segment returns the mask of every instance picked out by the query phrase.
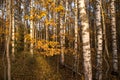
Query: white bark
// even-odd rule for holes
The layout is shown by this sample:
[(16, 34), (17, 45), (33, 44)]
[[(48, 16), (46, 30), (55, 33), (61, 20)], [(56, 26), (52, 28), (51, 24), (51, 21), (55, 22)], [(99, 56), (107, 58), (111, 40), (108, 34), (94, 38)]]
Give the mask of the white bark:
[(89, 24), (87, 14), (85, 8), (85, 2), (86, 1), (82, 0), (77, 1), (79, 2), (79, 6), (80, 12), (79, 13), (81, 21), (82, 31), (82, 35), (83, 49), (83, 55), (84, 63), (83, 61), (84, 67), (84, 76), (85, 80), (92, 80), (92, 69), (91, 58), (90, 43), (90, 39)]
[[(53, 36), (54, 36), (53, 40), (56, 41), (56, 36), (55, 38), (56, 34), (56, 26), (54, 25), (53, 28), (54, 26), (53, 31)], [(56, 22), (56, 16), (55, 18), (56, 14), (53, 10), (53, 14), (54, 24)], [(54, 0), (54, 4), (57, 2)]]
[(63, 29), (63, 21), (61, 17), (60, 19), (60, 39), (61, 51), (61, 64), (64, 64), (64, 51), (63, 38), (63, 32), (64, 34)]
[[(33, 19), (31, 19), (30, 22), (30, 35), (31, 39), (35, 38), (32, 36), (34, 35), (33, 30)], [(30, 12), (30, 17), (33, 17), (33, 10), (32, 12), (33, 6), (33, 1), (31, 0), (30, 7), (31, 11)], [(30, 52), (33, 56), (33, 43), (31, 41), (30, 46)]]
[(75, 41), (74, 46), (75, 44), (74, 51), (75, 49), (75, 54), (77, 54), (77, 50), (78, 46), (77, 44), (78, 38), (77, 40), (78, 36), (78, 18), (77, 20), (78, 16), (77, 12), (78, 14), (77, 5), (77, 0), (75, 0), (75, 30), (74, 28), (75, 34)]
[(112, 51), (113, 55), (113, 69), (116, 73), (118, 70), (118, 59), (117, 48), (117, 44), (116, 35), (117, 37), (116, 32), (116, 24), (115, 11), (115, 0), (111, 0), (111, 5), (110, 3), (111, 9), (110, 7), (111, 13), (111, 27), (112, 41), (112, 49), (113, 53)]
[(15, 54), (15, 28), (14, 15), (14, 6), (13, 8), (14, 4), (14, 0), (12, 0), (12, 55), (13, 59), (15, 56), (14, 52)]
[[(64, 39), (64, 34), (65, 36), (64, 31), (63, 18), (63, 14), (62, 16), (60, 11), (60, 39), (61, 51), (61, 64), (64, 65), (64, 42), (65, 44)], [(63, 2), (63, 1), (60, 2), (62, 6)]]
[(10, 54), (9, 50), (10, 46), (9, 44), (10, 44), (11, 30), (12, 23), (11, 25), (12, 20), (11, 9), (11, 0), (7, 1), (9, 0), (6, 0), (6, 21), (10, 23), (9, 25), (6, 25), (6, 31), (7, 29), (9, 33), (7, 34), (6, 35), (6, 51), (7, 65), (7, 74), (8, 80), (11, 80), (11, 67)]
[(96, 11), (95, 14), (96, 18), (95, 22), (96, 20), (95, 24), (96, 22), (96, 26), (97, 40), (96, 38), (97, 42), (97, 68), (96, 79), (98, 80), (102, 80), (102, 58), (103, 44), (103, 37), (102, 32), (101, 19), (101, 0), (96, 0)]
[(77, 72), (77, 65), (78, 59), (77, 54), (78, 56), (77, 52), (78, 48), (78, 43), (77, 45), (78, 41), (78, 10), (77, 6), (78, 8), (77, 4), (77, 0), (75, 0), (75, 30), (74, 28), (75, 35), (74, 48), (74, 53), (75, 57), (74, 55), (75, 60), (74, 67)]
[[(45, 26), (46, 32), (46, 39), (48, 42), (49, 38), (49, 26), (51, 25), (47, 25)], [(50, 9), (48, 4), (47, 7), (47, 17), (46, 17), (49, 22), (50, 19), (49, 14), (50, 16), (49, 12), (50, 14)]]

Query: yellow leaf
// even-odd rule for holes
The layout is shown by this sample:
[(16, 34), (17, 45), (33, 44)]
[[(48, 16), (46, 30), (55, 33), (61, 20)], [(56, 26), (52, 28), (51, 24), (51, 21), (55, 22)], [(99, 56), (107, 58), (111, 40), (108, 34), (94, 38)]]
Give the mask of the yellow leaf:
[(61, 5), (60, 5), (54, 9), (56, 10), (54, 11), (59, 12), (64, 11), (64, 7)]

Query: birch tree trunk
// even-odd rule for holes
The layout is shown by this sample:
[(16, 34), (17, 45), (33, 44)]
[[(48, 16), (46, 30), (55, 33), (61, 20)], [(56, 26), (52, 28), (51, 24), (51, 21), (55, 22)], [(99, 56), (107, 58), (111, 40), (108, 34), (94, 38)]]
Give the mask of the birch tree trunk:
[(7, 1), (9, 0), (6, 0), (6, 22), (10, 24), (8, 24), (6, 25), (6, 29), (8, 32), (8, 34), (6, 34), (6, 51), (7, 65), (7, 76), (8, 78), (6, 79), (11, 80), (11, 67), (10, 54), (9, 47), (10, 49), (10, 40), (11, 34), (11, 30), (12, 22), (11, 24), (12, 21), (11, 16), (12, 18), (11, 11), (11, 0)]
[[(33, 0), (31, 0), (30, 7), (31, 11), (30, 9), (30, 18), (31, 16), (30, 23), (30, 36), (33, 41), (33, 34), (34, 36), (33, 32), (34, 34), (33, 29), (33, 16), (34, 18), (33, 13)], [(30, 52), (33, 56), (33, 43), (31, 41), (30, 46)]]
[(46, 40), (48, 40), (48, 26), (45, 26), (46, 31), (45, 29), (46, 33)]
[(14, 4), (14, 0), (12, 0), (12, 54), (13, 60), (15, 56), (14, 52), (15, 54), (15, 28), (14, 15), (14, 6), (13, 8)]
[[(60, 39), (61, 51), (61, 57), (60, 61), (61, 59), (61, 64), (64, 65), (64, 33), (63, 20), (63, 16), (61, 11), (60, 13)], [(61, 0), (60, 3), (62, 5), (63, 5), (63, 1)]]
[(96, 24), (96, 28), (97, 40), (96, 38), (97, 42), (97, 50), (96, 48), (97, 52), (97, 66), (96, 79), (98, 80), (102, 80), (102, 58), (103, 44), (103, 37), (102, 32), (101, 19), (101, 0), (96, 0), (96, 9), (95, 14), (96, 18), (95, 22)]
[[(54, 41), (56, 41), (56, 26), (54, 24), (53, 29), (53, 37), (54, 35), (53, 40)], [(56, 23), (56, 16), (55, 18), (56, 14), (53, 10), (53, 15), (54, 23)], [(54, 0), (53, 2), (55, 5), (56, 1), (56, 0)], [(54, 7), (55, 9), (55, 6)]]
[(82, 31), (82, 35), (83, 49), (83, 55), (84, 63), (83, 61), (84, 67), (84, 76), (85, 80), (92, 80), (92, 69), (91, 58), (90, 43), (90, 39), (89, 24), (87, 14), (85, 8), (85, 1), (83, 0), (78, 0), (80, 12), (79, 10), (79, 13), (81, 21)]
[(77, 54), (78, 55), (77, 53), (78, 47), (77, 41), (78, 43), (78, 11), (77, 0), (75, 0), (75, 30), (74, 28), (75, 35), (74, 48), (74, 57), (75, 59), (74, 68), (77, 73), (77, 64), (78, 60), (77, 62), (78, 58)]
[[(23, 5), (24, 6), (23, 11), (23, 16), (24, 28), (24, 37), (27, 33), (27, 22), (24, 18), (24, 16), (26, 16), (27, 11), (26, 10), (27, 6), (26, 5), (26, 0), (22, 1), (24, 2)], [(27, 48), (25, 36), (24, 38), (24, 51), (26, 51), (26, 46)]]
[(116, 23), (115, 10), (115, 0), (111, 0), (110, 8), (111, 12), (111, 27), (112, 41), (112, 49), (113, 53), (112, 51), (113, 59), (113, 69), (116, 73), (118, 70), (118, 59), (117, 48), (117, 44), (116, 35), (117, 37), (116, 32)]

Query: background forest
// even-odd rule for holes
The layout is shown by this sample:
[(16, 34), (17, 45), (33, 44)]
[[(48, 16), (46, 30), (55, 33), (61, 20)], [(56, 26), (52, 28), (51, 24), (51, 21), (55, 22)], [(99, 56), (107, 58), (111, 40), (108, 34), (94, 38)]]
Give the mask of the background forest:
[(0, 80), (120, 80), (120, 0), (0, 0)]

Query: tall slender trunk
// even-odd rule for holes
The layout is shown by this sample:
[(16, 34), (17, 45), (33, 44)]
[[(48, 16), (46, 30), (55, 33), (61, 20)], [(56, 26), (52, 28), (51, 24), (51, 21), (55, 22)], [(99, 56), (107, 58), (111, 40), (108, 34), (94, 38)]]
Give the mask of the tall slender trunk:
[(116, 73), (118, 70), (118, 59), (117, 48), (117, 44), (116, 35), (117, 37), (116, 32), (116, 22), (115, 9), (115, 0), (111, 0), (110, 8), (111, 10), (111, 27), (112, 41), (112, 49), (113, 53), (112, 51), (113, 59), (113, 69)]
[(77, 67), (78, 57), (78, 53), (77, 55), (78, 51), (78, 43), (77, 45), (78, 41), (78, 11), (77, 0), (75, 0), (75, 30), (74, 28), (75, 35), (74, 48), (74, 57), (75, 59), (74, 68), (77, 73)]
[[(56, 30), (57, 30), (55, 25), (54, 24), (53, 32), (53, 36), (54, 36), (53, 40), (56, 41)], [(56, 23), (56, 17), (54, 16), (58, 15), (53, 11), (53, 15), (54, 23)], [(54, 3), (55, 5), (56, 1), (57, 0), (54, 0), (53, 4)], [(55, 9), (55, 6), (54, 7)]]
[(14, 6), (13, 8), (14, 4), (14, 0), (12, 0), (12, 55), (13, 59), (15, 56), (14, 52), (15, 54), (15, 28), (14, 15)]
[[(31, 11), (30, 9), (30, 18), (31, 16), (30, 25), (30, 36), (33, 41), (33, 39), (34, 38), (33, 35), (34, 35), (33, 32), (33, 16), (34, 18), (33, 13), (33, 0), (31, 0), (30, 7)], [(30, 45), (30, 52), (33, 56), (33, 42), (31, 42)]]
[(78, 0), (80, 12), (79, 10), (79, 13), (81, 21), (82, 31), (82, 35), (83, 49), (83, 55), (84, 63), (83, 61), (84, 67), (84, 76), (85, 80), (92, 80), (92, 71), (91, 56), (90, 43), (90, 39), (89, 24), (88, 19), (85, 7), (85, 1), (83, 0)]
[(46, 31), (45, 29), (46, 32), (46, 35), (45, 39), (48, 40), (48, 26), (45, 26)]
[[(24, 26), (24, 36), (27, 34), (27, 22), (24, 18), (24, 17), (23, 18)], [(26, 1), (27, 0), (25, 0), (23, 4), (24, 6), (23, 10), (23, 14), (24, 15), (22, 16), (26, 16), (26, 12), (27, 14), (26, 9), (26, 3), (25, 5)], [(26, 50), (27, 44), (26, 46), (26, 41), (25, 36), (24, 39), (24, 51)]]
[(97, 68), (96, 79), (98, 80), (102, 80), (102, 60), (103, 62), (102, 58), (103, 44), (103, 37), (102, 32), (101, 19), (101, 0), (96, 0), (96, 10), (95, 14), (96, 18), (96, 23), (95, 21), (96, 25), (96, 29), (97, 39), (96, 38), (97, 42)]
[[(105, 48), (105, 52), (106, 52), (108, 58), (109, 58), (109, 51), (108, 51), (108, 45), (107, 45), (107, 34), (106, 34), (105, 14), (104, 14), (104, 10), (105, 8), (103, 9), (103, 4), (101, 5), (101, 18), (102, 18), (103, 33), (104, 35), (103, 35), (103, 40), (104, 40), (104, 48)], [(110, 67), (109, 65), (108, 60), (106, 60), (106, 58), (105, 58), (105, 54), (103, 54), (103, 56), (104, 58), (103, 59), (105, 60), (107, 67), (106, 72), (105, 72), (107, 77), (108, 76), (108, 72)], [(103, 2), (104, 3), (104, 2)]]
[[(3, 37), (0, 38), (4, 38), (5, 41), (0, 43), (2, 43), (2, 46), (4, 49), (3, 50), (4, 50), (2, 60), (3, 61), (3, 69), (4, 71), (3, 71), (3, 74), (4, 74), (4, 80), (6, 80), (7, 77), (7, 74), (6, 73), (7, 73), (7, 70), (6, 69), (7, 69), (7, 65), (6, 65), (6, 56), (5, 55), (6, 54), (6, 43), (7, 41), (6, 40), (8, 39), (6, 38), (7, 36), (4, 35)], [(5, 3), (7, 2), (5, 0), (2, 3), (3, 3), (2, 8), (4, 10), (2, 11), (2, 16), (1, 17), (2, 19), (4, 19), (4, 15), (5, 15), (5, 8), (7, 10), (7, 8), (5, 7), (6, 6)], [(0, 24), (0, 26), (2, 26), (3, 29), (3, 31), (6, 31), (6, 27), (7, 25), (5, 25), (3, 26), (3, 24), (2, 25)], [(7, 20), (6, 20), (7, 21)], [(6, 39), (6, 40), (5, 39)]]
[(9, 0), (6, 0), (6, 8), (7, 12), (6, 17), (6, 21), (10, 24), (8, 25), (7, 23), (6, 28), (6, 29), (8, 32), (8, 34), (6, 34), (6, 51), (7, 65), (7, 74), (8, 80), (11, 80), (11, 67), (10, 54), (9, 47), (10, 49), (10, 40), (11, 34), (11, 30), (12, 22), (11, 24), (12, 20), (11, 9), (11, 0), (7, 1)]
[[(61, 59), (61, 64), (64, 65), (64, 33), (63, 20), (63, 16), (61, 11), (60, 13), (60, 39), (61, 51), (61, 57), (60, 61)], [(62, 5), (63, 5), (63, 1), (61, 0), (60, 3)]]
[[(49, 40), (49, 27), (50, 25), (49, 24), (45, 26), (46, 36), (46, 40)], [(50, 9), (48, 4), (47, 7), (47, 17), (46, 17), (49, 22), (50, 18), (49, 16), (50, 14)], [(44, 2), (44, 4), (45, 4), (45, 3)]]

